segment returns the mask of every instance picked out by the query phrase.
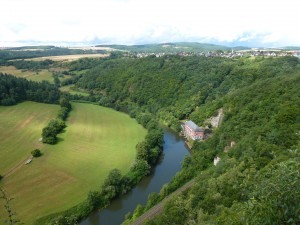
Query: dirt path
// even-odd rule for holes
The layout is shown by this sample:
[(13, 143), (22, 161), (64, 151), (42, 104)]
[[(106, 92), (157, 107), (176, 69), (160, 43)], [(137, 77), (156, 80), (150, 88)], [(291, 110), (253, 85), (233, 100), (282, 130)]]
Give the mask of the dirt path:
[(195, 180), (191, 180), (180, 188), (178, 189), (170, 195), (165, 198), (161, 202), (154, 206), (145, 213), (139, 217), (133, 222), (132, 221), (131, 225), (140, 225), (144, 223), (145, 221), (153, 219), (156, 216), (162, 213), (165, 203), (169, 201), (171, 198), (188, 189), (193, 186), (193, 185), (195, 182)]
[(8, 177), (14, 173), (18, 170), (23, 166), (25, 165), (26, 161), (30, 159), (32, 160), (32, 157), (30, 157), (22, 161), (15, 166), (11, 169), (3, 176), (4, 178)]

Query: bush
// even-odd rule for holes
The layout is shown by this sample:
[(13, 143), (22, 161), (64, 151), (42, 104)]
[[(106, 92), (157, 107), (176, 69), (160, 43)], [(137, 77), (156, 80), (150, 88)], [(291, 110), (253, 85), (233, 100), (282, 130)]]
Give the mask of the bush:
[(0, 182), (2, 180), (3, 176), (1, 174), (0, 177)]
[(31, 153), (33, 157), (40, 157), (42, 154), (40, 150), (38, 149), (36, 149), (31, 152)]
[(66, 126), (64, 121), (60, 119), (52, 119), (44, 129), (43, 127), (42, 133), (43, 143), (51, 144), (55, 144), (57, 141), (57, 134), (61, 132)]

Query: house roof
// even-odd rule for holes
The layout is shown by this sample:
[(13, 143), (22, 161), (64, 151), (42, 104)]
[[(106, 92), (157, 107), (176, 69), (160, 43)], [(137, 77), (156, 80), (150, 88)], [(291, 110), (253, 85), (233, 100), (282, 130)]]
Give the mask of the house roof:
[(190, 120), (189, 122), (188, 120), (185, 124), (189, 127), (195, 131), (204, 131), (203, 128), (202, 128), (197, 125), (192, 121)]

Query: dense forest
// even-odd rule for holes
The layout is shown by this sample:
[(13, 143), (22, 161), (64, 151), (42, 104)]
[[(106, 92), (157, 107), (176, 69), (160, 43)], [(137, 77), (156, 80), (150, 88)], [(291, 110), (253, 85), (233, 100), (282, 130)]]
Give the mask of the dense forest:
[(60, 96), (60, 92), (56, 86), (51, 84), (47, 82), (36, 82), (27, 80), (24, 78), (20, 78), (6, 74), (0, 73), (0, 105), (6, 105), (4, 106), (12, 105), (25, 100), (29, 100), (38, 102), (47, 103), (58, 103)]
[[(160, 58), (150, 57), (139, 59), (117, 59), (106, 61), (87, 71), (77, 82), (76, 86), (90, 91), (99, 104), (124, 111), (137, 118), (145, 118), (153, 116), (162, 123), (178, 130), (180, 120), (191, 119), (200, 125), (209, 127), (208, 118), (214, 116), (221, 107), (225, 115), (221, 127), (213, 129), (213, 136), (204, 142), (194, 143), (191, 157), (187, 157), (182, 164), (183, 169), (158, 195), (152, 194), (145, 208), (139, 206), (133, 215), (127, 217), (128, 221), (137, 217), (167, 195), (189, 180), (195, 177), (196, 183), (191, 190), (177, 197), (166, 206), (163, 215), (148, 223), (153, 224), (299, 224), (300, 201), (299, 150), (300, 111), (299, 104), (300, 64), (298, 59), (294, 57), (266, 58), (261, 57), (233, 59), (198, 57), (165, 56)], [(216, 155), (222, 159), (217, 166), (213, 166), (213, 160)]]
[(50, 66), (54, 64), (54, 61), (47, 59), (48, 60), (38, 61), (28, 61), (23, 59), (21, 60), (9, 61), (5, 64), (8, 66), (14, 66), (18, 69), (25, 70), (36, 70), (45, 69), (49, 69)]

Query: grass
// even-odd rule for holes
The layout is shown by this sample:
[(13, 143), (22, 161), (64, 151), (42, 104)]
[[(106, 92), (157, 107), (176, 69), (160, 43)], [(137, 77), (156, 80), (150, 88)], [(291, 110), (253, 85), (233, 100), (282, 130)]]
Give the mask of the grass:
[[(67, 127), (64, 133), (60, 134), (60, 142), (55, 146), (45, 145), (41, 148), (44, 156), (33, 160), (31, 164), (24, 166), (9, 177), (5, 178), (1, 181), (2, 185), (9, 195), (15, 199), (12, 202), (13, 209), (16, 211), (19, 219), (26, 224), (31, 224), (35, 219), (49, 214), (67, 209), (84, 200), (90, 190), (95, 190), (99, 189), (110, 170), (114, 168), (118, 168), (124, 173), (128, 171), (136, 156), (135, 145), (144, 138), (146, 131), (132, 119), (128, 115), (106, 108), (94, 105), (81, 103), (72, 103), (73, 109), (67, 122)], [(20, 148), (17, 144), (14, 148)], [(45, 106), (44, 111), (48, 111)], [(0, 217), (4, 214), (0, 212)], [(15, 141), (11, 139), (12, 144)], [(18, 145), (22, 145), (21, 141)]]
[(0, 72), (10, 74), (15, 76), (25, 78), (34, 81), (40, 82), (44, 80), (51, 82), (49, 83), (54, 83), (53, 77), (52, 76), (52, 72), (47, 70), (47, 69), (40, 70), (39, 72), (28, 70), (25, 71), (17, 69), (13, 66), (0, 66)]
[[(0, 72), (14, 75), (15, 76), (25, 78), (29, 80), (40, 82), (44, 80), (49, 82), (50, 83), (54, 83), (53, 73), (51, 72), (55, 71), (58, 71), (57, 68), (52, 68), (48, 70), (46, 69), (40, 70), (37, 72), (38, 71), (26, 70), (21, 70), (17, 69), (13, 66), (0, 66)], [(60, 80), (62, 81), (67, 79), (71, 77), (70, 75), (64, 75), (63, 77), (59, 77)]]
[(89, 96), (89, 93), (84, 92), (79, 90), (76, 90), (72, 89), (76, 86), (73, 84), (69, 85), (68, 85), (60, 87), (60, 89), (62, 92), (66, 92), (72, 94), (72, 95), (76, 95)]
[(4, 175), (12, 168), (17, 164), (22, 161), (29, 157), (32, 150), (36, 148), (39, 148), (43, 145), (38, 141), (41, 136), (41, 132), (43, 127), (47, 124), (48, 120), (56, 116), (59, 106), (55, 105), (51, 105), (31, 102), (24, 102), (17, 105), (8, 107), (0, 106), (0, 147), (0, 159), (2, 159), (0, 165), (0, 174)]

